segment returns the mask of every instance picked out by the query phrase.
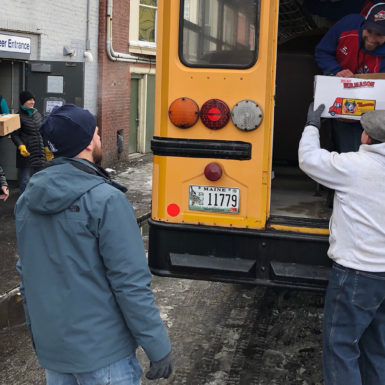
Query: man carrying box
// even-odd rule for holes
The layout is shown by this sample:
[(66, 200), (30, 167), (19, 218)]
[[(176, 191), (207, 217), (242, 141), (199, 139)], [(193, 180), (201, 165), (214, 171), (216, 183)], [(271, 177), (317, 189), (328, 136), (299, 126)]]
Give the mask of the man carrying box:
[[(317, 46), (315, 52), (315, 58), (318, 65), (322, 70), (325, 75), (333, 75), (341, 77), (352, 77), (356, 74), (385, 72), (385, 3), (381, 2), (373, 6), (365, 17), (360, 14), (350, 14), (343, 18), (332, 27), (325, 35), (321, 41)], [(339, 119), (332, 122), (333, 137), (337, 152), (342, 152), (357, 151), (361, 143), (360, 141), (362, 130), (360, 122), (355, 121), (341, 120)]]
[(382, 178), (385, 174), (385, 110), (370, 111), (363, 115), (361, 120), (364, 130), (361, 137), (362, 144), (357, 152), (338, 154), (320, 148), (319, 132), (321, 115), (324, 105), (319, 106), (315, 112), (312, 105), (309, 109), (307, 123), (300, 142), (298, 155), (300, 168), (311, 178), (325, 186), (335, 190), (333, 212), (330, 222), (330, 230), (328, 255), (333, 261), (325, 302), (323, 328), (323, 369), (325, 385), (383, 385), (385, 380), (385, 190), (382, 183)]

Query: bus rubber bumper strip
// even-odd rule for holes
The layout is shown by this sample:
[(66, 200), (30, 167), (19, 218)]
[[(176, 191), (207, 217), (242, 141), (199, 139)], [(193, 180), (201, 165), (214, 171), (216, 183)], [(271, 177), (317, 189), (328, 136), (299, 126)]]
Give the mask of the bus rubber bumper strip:
[(154, 154), (160, 156), (189, 157), (200, 158), (232, 159), (237, 160), (251, 160), (251, 143), (239, 141), (211, 140), (203, 139), (186, 139), (174, 138), (154, 137), (151, 141), (151, 148)]

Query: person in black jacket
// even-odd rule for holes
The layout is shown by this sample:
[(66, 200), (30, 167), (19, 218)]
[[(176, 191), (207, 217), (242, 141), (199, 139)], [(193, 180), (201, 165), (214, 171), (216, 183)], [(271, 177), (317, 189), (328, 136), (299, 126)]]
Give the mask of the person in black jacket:
[(30, 178), (33, 174), (41, 170), (44, 166), (46, 162), (45, 150), (44, 149), (43, 140), (40, 133), (40, 128), (42, 121), (42, 115), (34, 108), (35, 102), (35, 97), (30, 91), (22, 91), (19, 97), (21, 106), (19, 110), (21, 127), (12, 133), (11, 137), (18, 150), (16, 154), (16, 166), (19, 170), (19, 182), (20, 192), (23, 193)]
[(0, 200), (2, 200), (5, 202), (9, 196), (9, 192), (8, 185), (6, 180), (5, 175), (1, 166), (0, 167)]

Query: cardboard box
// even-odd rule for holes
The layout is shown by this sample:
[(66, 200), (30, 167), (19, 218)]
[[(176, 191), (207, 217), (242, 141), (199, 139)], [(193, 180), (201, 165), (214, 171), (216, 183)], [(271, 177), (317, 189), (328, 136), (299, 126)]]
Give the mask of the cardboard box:
[(5, 115), (0, 115), (0, 136), (4, 136), (20, 128), (20, 119), (19, 114), (3, 114)]
[(369, 74), (359, 77), (347, 78), (332, 76), (315, 76), (315, 86), (314, 105), (316, 109), (321, 104), (325, 104), (325, 109), (321, 117), (330, 118), (341, 118), (359, 120), (361, 119), (361, 115), (371, 110), (385, 110), (385, 79), (381, 77), (379, 78), (371, 74), (372, 78), (367, 77)]

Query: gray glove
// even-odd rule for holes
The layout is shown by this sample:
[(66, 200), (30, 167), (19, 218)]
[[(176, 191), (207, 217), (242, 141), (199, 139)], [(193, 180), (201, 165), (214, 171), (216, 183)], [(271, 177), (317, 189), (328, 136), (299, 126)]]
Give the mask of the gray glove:
[(172, 374), (173, 370), (173, 361), (172, 357), (171, 352), (170, 353), (160, 360), (158, 361), (151, 361), (150, 364), (150, 369), (146, 374), (146, 378), (150, 380), (158, 379), (160, 378), (164, 378), (166, 379)]
[(321, 104), (314, 112), (314, 103), (312, 102), (309, 107), (308, 112), (306, 126), (311, 125), (316, 127), (319, 129), (321, 125), (321, 115), (325, 108), (325, 104)]

